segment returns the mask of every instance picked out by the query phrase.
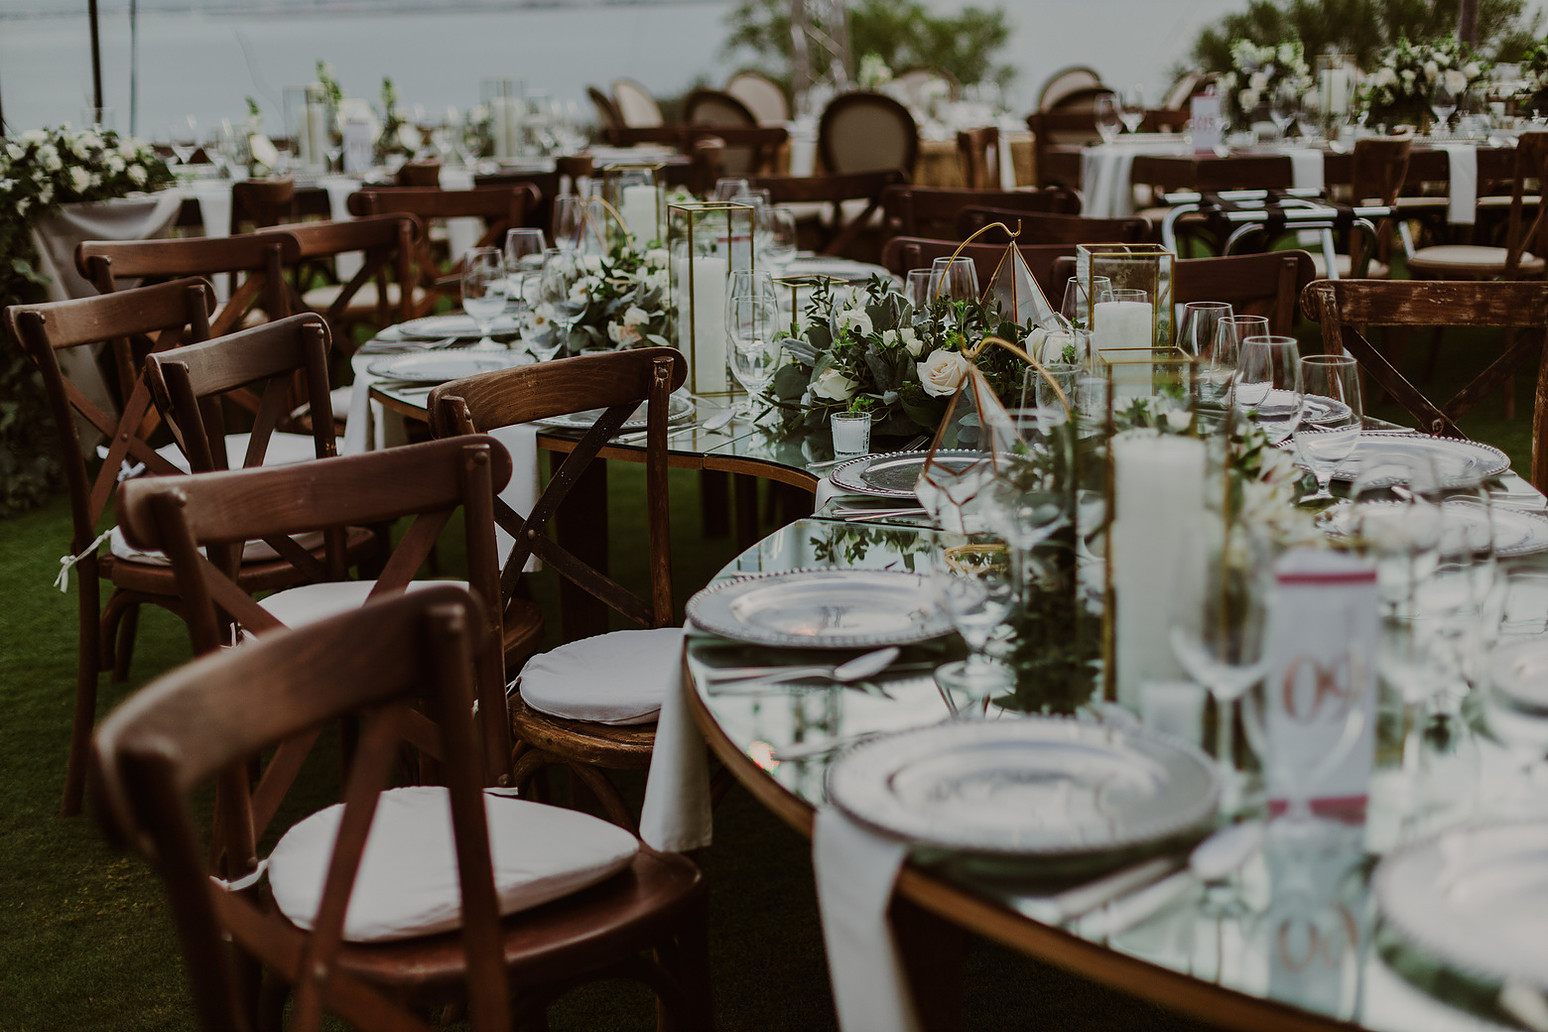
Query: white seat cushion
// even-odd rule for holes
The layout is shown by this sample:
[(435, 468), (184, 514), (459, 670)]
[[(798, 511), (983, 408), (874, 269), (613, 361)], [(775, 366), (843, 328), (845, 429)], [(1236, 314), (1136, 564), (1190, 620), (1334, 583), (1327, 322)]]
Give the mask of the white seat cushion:
[[(376, 583), (375, 579), (308, 584), (282, 590), (266, 597), (258, 604), (289, 628), (299, 627), (365, 606), (368, 596)], [(436, 586), (451, 584), (467, 589), (467, 582), (456, 580), (416, 580), (408, 583), (405, 590), (413, 591)]]
[[(315, 443), (310, 435), (283, 432), (273, 432), (270, 437), (262, 465), (266, 467), (292, 464), (316, 459)], [(227, 434), (226, 439), (228, 469), (239, 469), (244, 465), (250, 434)], [(178, 469), (186, 473), (190, 471), (189, 462), (175, 443), (157, 448), (157, 453)]]
[[(378, 942), (404, 939), (454, 930), (461, 924), (461, 895), (448, 794), (442, 787), (409, 787), (381, 793), (347, 909), (343, 938), (352, 942)], [(639, 850), (639, 842), (630, 832), (588, 814), (486, 792), (484, 799), (500, 914), (504, 916), (549, 902), (596, 884), (626, 868)], [(312, 929), (344, 807), (337, 803), (299, 822), (280, 839), (269, 858), (268, 878), (278, 909), (299, 928)]]
[[(148, 551), (135, 548), (128, 543), (120, 528), (115, 525), (109, 540), (110, 553), (117, 559), (161, 566), (171, 566), (170, 560), (161, 551)], [(242, 556), (243, 563), (266, 562), (278, 559), (279, 555), (266, 541), (253, 540), (245, 543)], [(310, 551), (320, 547), (323, 542), (322, 532), (309, 532), (292, 537), (299, 546)]]
[(565, 644), (529, 660), (520, 674), (520, 696), (529, 708), (557, 717), (614, 725), (636, 725), (655, 721), (668, 688), (677, 684), (682, 660), (683, 629), (675, 628), (616, 631)]
[[(334, 389), (330, 391), (330, 407), (333, 419), (337, 422), (343, 422), (347, 421), (353, 393), (353, 385)], [(291, 414), (292, 419), (299, 419), (305, 417), (310, 411), (310, 404), (303, 404), (295, 409)]]
[[(1438, 245), (1417, 250), (1410, 260), (1410, 264), (1426, 264), (1446, 266), (1497, 266), (1504, 269), (1507, 253), (1506, 248), (1475, 245)], [(1528, 253), (1522, 253), (1520, 267), (1524, 270), (1541, 269), (1544, 262)]]
[[(1390, 270), (1387, 265), (1373, 258), (1368, 264), (1365, 278), (1376, 279), (1386, 279), (1390, 277)], [(1348, 254), (1335, 252), (1335, 264), (1339, 277), (1346, 279), (1352, 277), (1352, 261)], [(1327, 278), (1324, 258), (1320, 250), (1310, 252), (1313, 260), (1316, 280)]]

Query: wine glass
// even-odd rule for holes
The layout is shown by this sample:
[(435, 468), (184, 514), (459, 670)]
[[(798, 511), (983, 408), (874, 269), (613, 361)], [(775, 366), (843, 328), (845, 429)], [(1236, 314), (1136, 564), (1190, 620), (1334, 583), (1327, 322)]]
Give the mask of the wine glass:
[(567, 346), (575, 324), (586, 308), (587, 300), (582, 292), (577, 290), (584, 277), (584, 269), (580, 255), (576, 251), (559, 248), (549, 248), (544, 254), (544, 261), (540, 276), (539, 295), (542, 302), (551, 308), (557, 328), (551, 328), (548, 334), (529, 343), (528, 348), (539, 361), (547, 361)]
[(912, 308), (916, 318), (928, 312), (933, 299), (930, 292), (931, 269), (926, 268), (909, 269), (906, 274), (904, 295)]
[(743, 296), (766, 297), (777, 300), (778, 295), (773, 279), (772, 273), (765, 269), (735, 269), (730, 272), (727, 288), (726, 317), (728, 328), (731, 322), (733, 301)]
[(1351, 355), (1316, 355), (1303, 357), (1300, 364), (1304, 391), (1300, 417), (1293, 431), (1293, 438), (1302, 463), (1310, 469), (1316, 480), (1318, 490), (1299, 499), (1300, 504), (1334, 500), (1328, 486), (1336, 467), (1353, 453), (1358, 441), (1363, 419), (1357, 364)]
[(766, 251), (767, 260), (775, 269), (784, 271), (796, 257), (798, 252), (798, 239), (795, 215), (790, 209), (779, 206), (771, 206), (766, 208), (764, 213), (768, 240)]
[(575, 249), (578, 245), (585, 217), (585, 203), (583, 198), (573, 194), (562, 194), (553, 198), (552, 227), (552, 234), (555, 246), (560, 249), (569, 250)]
[(940, 534), (937, 548), (930, 554), (929, 579), (934, 597), (968, 647), (970, 657), (938, 667), (934, 675), (953, 718), (983, 718), (993, 694), (1009, 689), (1014, 679), (1011, 671), (1002, 663), (988, 656), (985, 651), (997, 628), (1007, 620), (1015, 598), (1010, 550), (1005, 543), (987, 535)]
[(1430, 103), (1430, 107), (1436, 120), (1432, 135), (1439, 136), (1445, 135), (1449, 125), (1449, 120), (1458, 107), (1458, 98), (1446, 85), (1443, 76), (1436, 84)]
[(508, 230), (505, 238), (504, 259), (507, 276), (507, 296), (514, 306), (518, 329), (525, 325), (525, 316), (529, 306), (528, 297), (532, 283), (541, 275), (544, 254), (548, 248), (543, 229), (523, 227)]
[(1179, 543), (1175, 566), (1178, 582), (1202, 585), (1198, 605), (1172, 607), (1169, 638), (1173, 654), (1191, 679), (1204, 686), (1217, 705), (1215, 756), (1229, 792), (1239, 806), (1243, 780), (1235, 762), (1234, 737), (1237, 704), (1247, 690), (1264, 677), (1269, 664), (1266, 642), (1270, 593), (1269, 543), (1255, 527), (1227, 519), (1218, 511), (1187, 531)]
[(1548, 679), (1543, 668), (1543, 647), (1541, 641), (1528, 640), (1508, 646), (1496, 653), (1490, 665), (1490, 687), (1484, 697), (1485, 723), (1491, 735), (1506, 746), (1517, 766), (1516, 776), (1512, 779), (1504, 802), (1510, 812), (1524, 814), (1541, 813), (1548, 805), (1548, 792), (1539, 781), (1548, 752)]
[(1110, 144), (1114, 142), (1120, 133), (1122, 125), (1119, 100), (1114, 93), (1101, 93), (1094, 98), (1092, 110), (1096, 129), (1104, 143)]
[(1135, 85), (1132, 89), (1123, 93), (1120, 98), (1119, 118), (1129, 134), (1137, 134), (1146, 114), (1146, 110), (1142, 86)]
[(1270, 103), (1270, 117), (1281, 139), (1286, 138), (1289, 128), (1296, 120), (1299, 110), (1299, 98), (1293, 83), (1285, 79), (1273, 92)]
[(187, 165), (198, 148), (197, 120), (194, 116), (188, 115), (173, 121), (169, 133), (169, 144), (180, 165)]
[(758, 396), (774, 376), (782, 349), (780, 343), (781, 322), (777, 298), (770, 282), (768, 290), (734, 296), (728, 303), (726, 328), (731, 345), (731, 371), (746, 392), (733, 409), (733, 418), (754, 421), (753, 399)]
[(1244, 341), (1234, 389), (1234, 403), (1260, 425), (1271, 444), (1279, 444), (1288, 437), (1298, 421), (1303, 391), (1298, 346), (1295, 337), (1265, 335), (1250, 337)]
[(716, 180), (713, 195), (713, 200), (720, 202), (730, 201), (739, 194), (751, 189), (751, 185), (749, 179), (738, 177), (723, 177)]
[(464, 255), (461, 281), (463, 309), (474, 321), (481, 335), (479, 341), (470, 349), (477, 351), (503, 351), (506, 347), (492, 339), (493, 323), (506, 306), (507, 279), (502, 254), (497, 248), (474, 248)]
[(1177, 347), (1193, 357), (1203, 359), (1209, 355), (1215, 344), (1220, 322), (1234, 314), (1231, 305), (1224, 302), (1199, 301), (1185, 303), (1178, 327), (1176, 341)]
[(1090, 279), (1096, 297), (1087, 299), (1087, 283), (1078, 276), (1074, 276), (1067, 281), (1061, 307), (1061, 314), (1076, 328), (1086, 328), (1090, 309), (1088, 302), (1099, 303), (1111, 300), (1112, 283), (1109, 276), (1095, 276)]
[(929, 297), (932, 303), (935, 299), (943, 297), (949, 300), (962, 301), (976, 301), (979, 296), (979, 285), (975, 263), (970, 258), (943, 256), (933, 259), (928, 285)]
[(1240, 361), (1242, 342), (1250, 336), (1268, 336), (1269, 325), (1266, 317), (1235, 314), (1230, 311), (1217, 318), (1212, 342), (1204, 346), (1202, 340), (1196, 379), (1196, 388), (1202, 405), (1212, 408), (1229, 407)]

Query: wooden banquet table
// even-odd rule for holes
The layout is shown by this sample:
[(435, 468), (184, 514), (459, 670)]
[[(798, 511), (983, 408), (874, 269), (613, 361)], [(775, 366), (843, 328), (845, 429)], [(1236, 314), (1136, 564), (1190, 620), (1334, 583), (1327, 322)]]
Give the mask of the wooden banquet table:
[[(1455, 988), (1446, 975), (1405, 949), (1378, 926), (1369, 888), (1374, 859), (1363, 850), (1364, 829), (1355, 825), (1306, 845), (1268, 844), (1241, 872), (1240, 909), (1220, 908), (1216, 897), (1193, 888), (1131, 927), (1109, 936), (1077, 919), (1061, 924), (1049, 919), (1039, 897), (1047, 888), (935, 857), (916, 857), (904, 866), (895, 887), (892, 923), (926, 1028), (955, 1028), (962, 932), (980, 935), (1036, 958), (1218, 1026), (1247, 1029), (1323, 1030), (1354, 1027), (1391, 1032), (1504, 1029), (1482, 1013), (1430, 996)], [(929, 670), (957, 647), (937, 641), (909, 646), (892, 668), (875, 678), (881, 692), (850, 687), (773, 685), (762, 691), (721, 692), (711, 675), (716, 667), (813, 662), (812, 651), (745, 645), (690, 627), (685, 659), (690, 710), (714, 754), (763, 806), (809, 837), (816, 809), (825, 804), (825, 771), (842, 750), (825, 745), (941, 722), (948, 712)], [(749, 575), (816, 569), (920, 569), (938, 534), (921, 516), (902, 516), (862, 522), (839, 519), (835, 509), (887, 508), (886, 500), (840, 496), (744, 549), (711, 583)], [(743, 474), (813, 490), (831, 453), (826, 439), (781, 439), (738, 422), (718, 432), (687, 431), (670, 440), (672, 466)], [(424, 416), (424, 393), (377, 384), (372, 395), (405, 414)], [(574, 446), (579, 431), (543, 430), (538, 447), (560, 454)], [(600, 453), (607, 460), (642, 461), (641, 446), (615, 443)], [(578, 498), (577, 509), (606, 505), (595, 480)], [(724, 409), (724, 398), (697, 401), (694, 423)], [(1489, 764), (1506, 764), (1501, 749), (1487, 742)], [(591, 527), (565, 544), (579, 547), (596, 536)], [(1530, 491), (1512, 473), (1505, 478), (1510, 492)], [(835, 653), (826, 649), (818, 660), (832, 663)]]

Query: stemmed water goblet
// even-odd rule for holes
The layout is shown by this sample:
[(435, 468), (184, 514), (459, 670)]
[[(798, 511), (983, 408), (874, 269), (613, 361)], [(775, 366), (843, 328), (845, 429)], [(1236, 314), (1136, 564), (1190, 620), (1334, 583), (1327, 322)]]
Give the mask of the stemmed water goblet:
[(1490, 665), (1490, 685), (1484, 696), (1484, 718), (1490, 735), (1507, 747), (1516, 765), (1504, 802), (1510, 812), (1522, 815), (1541, 815), (1548, 806), (1548, 785), (1540, 783), (1548, 752), (1548, 672), (1543, 665), (1544, 652), (1540, 641), (1525, 641), (1499, 650)]
[(748, 179), (740, 177), (722, 177), (716, 180), (712, 200), (719, 202), (728, 202), (738, 195), (750, 189), (752, 185)]
[(169, 145), (179, 164), (186, 166), (198, 148), (197, 122), (195, 116), (189, 115), (172, 122), (169, 133)]
[(504, 249), (504, 261), (507, 278), (507, 296), (513, 307), (517, 326), (525, 337), (526, 315), (530, 305), (529, 296), (541, 275), (544, 255), (548, 248), (543, 229), (521, 227), (507, 231)]
[(944, 533), (938, 536), (938, 546), (930, 555), (929, 580), (935, 598), (969, 648), (969, 658), (937, 667), (934, 676), (953, 718), (984, 717), (993, 694), (1009, 689), (1014, 679), (1011, 671), (1002, 663), (990, 657), (986, 650), (995, 632), (1009, 616), (1016, 596), (1012, 557), (1006, 544), (988, 535), (960, 535)]
[(1137, 134), (1144, 119), (1146, 112), (1143, 89), (1137, 85), (1121, 94), (1119, 114), (1120, 119), (1129, 134)]
[(1270, 100), (1270, 118), (1276, 128), (1280, 139), (1285, 139), (1290, 127), (1295, 122), (1299, 112), (1300, 100), (1293, 83), (1286, 79), (1275, 89)]
[(1250, 337), (1244, 340), (1233, 392), (1234, 405), (1258, 423), (1270, 442), (1276, 445), (1287, 439), (1298, 422), (1303, 392), (1298, 344), (1294, 337), (1265, 335)]
[(559, 248), (551, 248), (545, 251), (539, 286), (539, 297), (553, 312), (555, 325), (549, 327), (547, 334), (528, 343), (528, 350), (541, 361), (550, 359), (567, 346), (576, 321), (585, 310), (587, 299), (578, 289), (584, 277), (584, 268), (581, 257), (576, 251)]
[(774, 377), (781, 352), (780, 335), (782, 331), (778, 302), (772, 290), (761, 290), (755, 281), (754, 292), (733, 296), (728, 303), (726, 327), (731, 346), (731, 371), (746, 393), (733, 408), (733, 418), (755, 421), (753, 401)]
[(764, 210), (767, 238), (766, 256), (768, 263), (776, 269), (782, 271), (794, 261), (798, 252), (798, 239), (795, 215), (788, 207), (770, 206)]
[(1358, 368), (1353, 357), (1345, 355), (1317, 355), (1302, 357), (1300, 365), (1304, 393), (1299, 420), (1293, 431), (1293, 438), (1302, 463), (1310, 469), (1316, 479), (1317, 491), (1298, 500), (1302, 503), (1333, 501), (1328, 485), (1339, 464), (1352, 455), (1357, 445), (1363, 420)]
[(585, 217), (585, 199), (573, 194), (562, 194), (553, 198), (552, 215), (552, 236), (555, 247), (565, 250), (575, 249), (578, 245)]
[(1449, 126), (1449, 121), (1458, 106), (1458, 98), (1446, 85), (1443, 76), (1436, 84), (1431, 100), (1430, 107), (1436, 120), (1431, 134), (1435, 136), (1442, 136), (1446, 134)]
[(480, 338), (470, 350), (481, 351), (502, 351), (506, 348), (492, 338), (494, 321), (505, 309), (507, 282), (503, 258), (500, 251), (494, 248), (475, 248), (464, 255), (461, 282), (463, 308), (479, 328)]
[(1240, 364), (1243, 343), (1248, 337), (1269, 335), (1269, 325), (1266, 317), (1226, 313), (1217, 320), (1213, 342), (1198, 353), (1199, 362), (1196, 379), (1196, 388), (1201, 404), (1207, 408), (1228, 408), (1231, 404), (1232, 395)]
[(937, 298), (959, 301), (976, 301), (980, 295), (976, 266), (970, 258), (942, 256), (933, 260), (928, 285), (929, 298), (932, 304)]
[(1096, 129), (1104, 143), (1112, 144), (1120, 134), (1122, 126), (1119, 100), (1115, 94), (1108, 92), (1097, 95), (1093, 100), (1092, 111)]

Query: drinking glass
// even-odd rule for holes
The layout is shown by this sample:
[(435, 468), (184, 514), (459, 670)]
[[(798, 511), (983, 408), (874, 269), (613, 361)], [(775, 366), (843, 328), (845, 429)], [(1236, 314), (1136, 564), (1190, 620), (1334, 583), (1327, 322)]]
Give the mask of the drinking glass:
[(1146, 113), (1146, 109), (1142, 87), (1137, 85), (1123, 93), (1120, 99), (1119, 117), (1128, 133), (1133, 134), (1137, 133)]
[(475, 248), (464, 255), (461, 282), (463, 309), (476, 323), (481, 336), (471, 350), (482, 351), (505, 351), (505, 346), (493, 340), (491, 336), (494, 322), (506, 306), (507, 277), (501, 252), (494, 248)]
[(1076, 406), (1076, 380), (1081, 367), (1074, 364), (1048, 363), (1040, 370), (1032, 367), (1025, 371), (1022, 395), (1023, 409), (1029, 401), (1035, 404), (1037, 422), (1040, 431), (1046, 435), (1054, 428), (1070, 421)]
[(1334, 500), (1328, 486), (1336, 468), (1353, 453), (1358, 441), (1363, 419), (1358, 368), (1353, 357), (1345, 355), (1317, 355), (1301, 358), (1301, 373), (1304, 393), (1300, 417), (1293, 431), (1293, 438), (1302, 463), (1310, 469), (1316, 480), (1318, 490), (1299, 499), (1300, 504)]
[(925, 268), (907, 270), (905, 282), (905, 296), (912, 308), (916, 318), (928, 313), (933, 299), (930, 292), (931, 269)]
[(960, 301), (976, 301), (979, 296), (979, 284), (975, 264), (970, 258), (943, 256), (933, 259), (928, 286), (929, 297), (932, 302), (939, 297)]
[(169, 144), (180, 165), (187, 165), (198, 148), (197, 119), (193, 116), (189, 115), (173, 121), (169, 131)]
[(1122, 123), (1118, 98), (1113, 93), (1103, 93), (1094, 98), (1092, 110), (1096, 128), (1104, 143), (1111, 144), (1120, 134)]
[(1430, 106), (1436, 120), (1431, 135), (1440, 136), (1445, 135), (1449, 125), (1449, 120), (1457, 108), (1457, 98), (1446, 86), (1443, 78), (1436, 83)]
[(1243, 343), (1234, 392), (1235, 404), (1259, 424), (1272, 444), (1278, 445), (1289, 436), (1298, 421), (1303, 391), (1297, 340), (1293, 337), (1266, 335), (1247, 338)]
[[(1061, 313), (1075, 328), (1086, 328), (1090, 309), (1088, 304), (1086, 281), (1077, 276), (1069, 279), (1066, 285), (1061, 307)], [(1090, 300), (1095, 304), (1111, 300), (1111, 278), (1104, 276), (1095, 276), (1091, 281), (1096, 297)]]
[(545, 252), (540, 279), (539, 294), (542, 301), (551, 307), (558, 329), (551, 328), (548, 336), (528, 342), (528, 350), (540, 361), (551, 359), (567, 345), (576, 321), (586, 309), (586, 298), (576, 296), (575, 288), (583, 277), (584, 271), (580, 255), (574, 250), (551, 248)]
[(1548, 805), (1548, 785), (1543, 784), (1544, 760), (1548, 755), (1548, 691), (1544, 691), (1542, 673), (1536, 661), (1541, 651), (1534, 643), (1505, 648), (1498, 653), (1491, 664), (1490, 686), (1484, 697), (1485, 722), (1491, 736), (1505, 745), (1517, 768), (1506, 789), (1504, 801), (1508, 813), (1523, 815), (1541, 814)]
[(1285, 138), (1291, 125), (1295, 122), (1299, 109), (1299, 98), (1293, 84), (1286, 80), (1274, 91), (1270, 103), (1270, 117), (1281, 139)]
[(1375, 563), (1382, 609), (1388, 617), (1411, 618), (1416, 583), (1433, 568), (1439, 533), (1441, 498), (1433, 461), (1423, 453), (1407, 450), (1375, 447), (1361, 454), (1358, 470), (1349, 490), (1348, 538), (1355, 549)]
[(726, 312), (728, 327), (731, 321), (732, 302), (740, 296), (752, 296), (777, 298), (777, 292), (772, 273), (764, 269), (735, 269), (731, 271), (727, 287)]
[(731, 201), (736, 195), (750, 189), (751, 185), (748, 179), (737, 177), (722, 177), (716, 181), (713, 196), (713, 200), (721, 202)]
[(781, 350), (780, 340), (781, 327), (778, 303), (770, 282), (768, 290), (734, 296), (728, 301), (726, 326), (731, 345), (731, 371), (746, 392), (733, 409), (735, 419), (754, 419), (753, 399), (771, 382), (777, 368)]
[(552, 232), (554, 243), (560, 249), (570, 250), (577, 247), (584, 221), (585, 203), (583, 199), (573, 194), (562, 194), (553, 199)]
[(513, 304), (518, 328), (523, 327), (531, 286), (541, 274), (544, 253), (549, 250), (543, 230), (535, 228), (516, 228), (508, 230), (505, 238), (504, 257), (507, 279), (507, 293), (509, 301)]
[(768, 241), (766, 253), (768, 263), (778, 270), (784, 270), (796, 258), (798, 251), (798, 240), (795, 214), (786, 207), (772, 206), (765, 209), (764, 215), (767, 227)]
[(1233, 388), (1240, 362), (1241, 344), (1248, 336), (1268, 336), (1268, 319), (1260, 316), (1239, 316), (1229, 311), (1216, 318), (1213, 337), (1208, 340), (1199, 336), (1198, 366), (1196, 377), (1196, 389), (1202, 406), (1215, 409), (1229, 407)]
[(1006, 544), (988, 535), (963, 536), (943, 533), (930, 557), (929, 575), (932, 593), (969, 648), (969, 658), (936, 668), (935, 678), (953, 718), (983, 718), (993, 694), (1007, 690), (1013, 684), (1013, 673), (1002, 663), (988, 656), (986, 650), (997, 628), (1004, 623), (1011, 610), (1015, 596), (1010, 551)]
[(1222, 302), (1199, 301), (1186, 303), (1179, 321), (1176, 342), (1177, 347), (1196, 358), (1203, 358), (1211, 352), (1217, 336), (1220, 322), (1233, 314), (1230, 304)]

